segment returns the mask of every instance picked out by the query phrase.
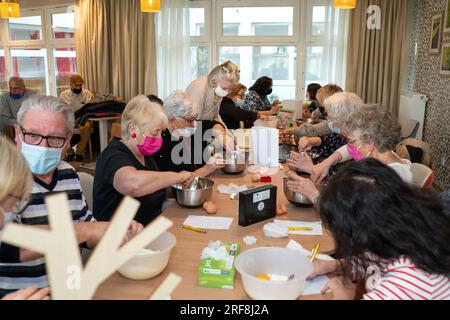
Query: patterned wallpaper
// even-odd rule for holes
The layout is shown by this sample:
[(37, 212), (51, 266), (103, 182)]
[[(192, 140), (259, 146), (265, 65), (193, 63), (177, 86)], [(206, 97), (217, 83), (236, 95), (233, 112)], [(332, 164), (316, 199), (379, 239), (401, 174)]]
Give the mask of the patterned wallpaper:
[[(430, 144), (433, 152), (433, 168), (436, 173), (436, 184), (443, 189), (450, 189), (450, 77), (445, 78), (439, 75), (440, 56), (429, 54), (431, 27), (431, 22), (432, 16), (440, 12), (444, 12), (446, 4), (446, 0), (418, 0), (416, 12), (418, 13), (415, 36), (418, 46), (417, 56), (415, 58), (416, 67), (414, 72), (410, 73), (410, 80), (414, 78), (414, 91), (426, 95), (429, 99), (426, 114), (424, 140)], [(445, 35), (443, 41), (450, 41), (450, 35)]]

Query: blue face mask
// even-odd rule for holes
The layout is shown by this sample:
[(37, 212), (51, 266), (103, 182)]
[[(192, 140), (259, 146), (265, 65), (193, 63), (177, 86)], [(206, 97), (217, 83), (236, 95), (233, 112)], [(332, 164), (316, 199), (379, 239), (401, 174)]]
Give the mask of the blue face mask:
[(243, 108), (245, 101), (241, 99), (237, 99), (235, 103), (238, 107)]
[(22, 147), (21, 152), (27, 161), (31, 170), (32, 174), (43, 175), (47, 174), (56, 168), (59, 164), (61, 160), (62, 148), (52, 148), (30, 145), (22, 142)]
[(11, 94), (10, 92), (10, 95), (13, 100), (17, 100), (21, 99), (24, 95), (19, 93), (20, 94)]
[(337, 128), (336, 129), (333, 125), (333, 122), (329, 120), (327, 120), (328, 127), (332, 132), (336, 134), (340, 134), (341, 133), (341, 129)]

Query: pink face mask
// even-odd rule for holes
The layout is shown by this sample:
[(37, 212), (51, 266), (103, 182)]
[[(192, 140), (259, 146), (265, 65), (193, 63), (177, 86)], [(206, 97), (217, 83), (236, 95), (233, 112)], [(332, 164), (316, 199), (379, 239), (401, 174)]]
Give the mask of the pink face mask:
[(137, 145), (138, 149), (139, 152), (144, 156), (151, 156), (158, 152), (161, 148), (162, 147), (163, 139), (162, 137), (150, 137), (144, 136), (145, 138), (144, 143), (141, 145)]
[(359, 151), (357, 147), (349, 145), (347, 145), (347, 149), (349, 154), (355, 161), (359, 161), (364, 159), (367, 157), (362, 156)]

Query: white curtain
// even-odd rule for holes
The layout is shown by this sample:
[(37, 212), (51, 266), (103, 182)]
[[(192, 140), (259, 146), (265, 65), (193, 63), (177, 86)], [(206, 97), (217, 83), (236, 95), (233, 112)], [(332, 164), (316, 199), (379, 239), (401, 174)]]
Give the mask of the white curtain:
[(158, 92), (158, 96), (163, 99), (167, 97), (174, 90), (184, 90), (190, 82), (191, 78), (191, 68), (189, 22), (189, 17), (188, 0), (165, 0), (161, 2), (161, 12), (157, 14), (156, 21), (157, 66)]
[(349, 10), (334, 9), (334, 0), (329, 0), (326, 13), (325, 36), (324, 54), (323, 61), (323, 66), (322, 70), (324, 79), (328, 83), (333, 83), (338, 85), (345, 89), (347, 54), (349, 15)]

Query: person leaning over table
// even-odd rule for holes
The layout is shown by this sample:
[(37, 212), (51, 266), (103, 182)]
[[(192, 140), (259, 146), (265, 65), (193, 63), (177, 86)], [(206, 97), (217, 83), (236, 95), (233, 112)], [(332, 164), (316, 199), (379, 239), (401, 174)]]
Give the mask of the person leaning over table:
[(328, 135), (334, 132), (329, 128), (328, 122), (319, 120), (319, 118), (323, 118), (325, 111), (323, 106), (326, 99), (334, 95), (334, 94), (343, 92), (342, 88), (333, 84), (329, 84), (318, 90), (317, 95), (317, 101), (318, 107), (313, 113), (311, 118), (321, 122), (314, 124), (307, 123), (299, 127), (292, 129), (288, 129), (282, 132), (282, 142), (286, 144), (290, 143), (293, 133), (299, 139), (303, 137), (319, 137)]
[(365, 279), (366, 291), (362, 298), (366, 300), (450, 300), (450, 294), (450, 218), (449, 208), (443, 205), (437, 194), (427, 193), (407, 183), (391, 168), (374, 159), (366, 159), (345, 167), (342, 171), (336, 174), (320, 196), (320, 216), (325, 228), (330, 231), (336, 242), (335, 256), (340, 260), (330, 261), (314, 261), (314, 270), (308, 279), (313, 279), (318, 276), (337, 273), (339, 277), (333, 279), (323, 288), (323, 292), (331, 291), (335, 300), (355, 300), (355, 282)]
[(223, 99), (220, 109), (220, 115), (223, 121), (229, 130), (233, 130), (240, 129), (240, 122), (244, 122), (244, 128), (252, 128), (256, 119), (267, 120), (268, 116), (272, 115), (271, 111), (260, 111), (256, 112), (250, 111), (246, 111), (242, 109), (244, 105), (245, 101), (246, 93), (247, 88), (242, 84), (239, 84), (233, 88), (228, 96)]
[(195, 80), (187, 87), (185, 91), (199, 108), (198, 110), (199, 120), (220, 120), (219, 111), (222, 99), (228, 95), (230, 91), (240, 80), (240, 70), (235, 64), (230, 61), (228, 61), (212, 69), (208, 76), (203, 76)]
[(0, 132), (4, 132), (5, 126), (11, 126), (15, 124), (17, 119), (17, 114), (23, 102), (30, 97), (36, 94), (36, 92), (32, 90), (26, 88), (25, 83), (23, 78), (17, 77), (11, 77), (9, 81), (9, 91), (4, 93), (0, 97)]
[(306, 99), (304, 104), (302, 108), (302, 118), (303, 120), (312, 118), (312, 114), (319, 106), (317, 100), (317, 92), (322, 88), (320, 84), (316, 83), (312, 83), (307, 86), (306, 97)]
[[(187, 94), (181, 91), (174, 91), (171, 95), (164, 100), (163, 105), (164, 112), (168, 119), (168, 128), (162, 132), (163, 143), (161, 148), (154, 156), (159, 169), (162, 171), (168, 171), (179, 172), (184, 171), (193, 172), (194, 177), (207, 177), (220, 167), (217, 162), (218, 156), (213, 157), (208, 151), (209, 146), (207, 136), (209, 129), (215, 137), (225, 136), (218, 140), (228, 139), (231, 144), (230, 148), (234, 147), (234, 138), (226, 136), (226, 130), (222, 124), (216, 121), (210, 121), (206, 120), (200, 121), (196, 120), (197, 116), (196, 111), (197, 107)], [(222, 149), (220, 145), (218, 150)]]
[[(341, 128), (343, 124), (355, 111), (362, 107), (363, 103), (360, 97), (353, 93), (343, 92), (332, 95), (324, 101), (324, 112), (326, 115), (328, 126), (332, 133), (321, 137), (302, 137), (299, 141), (299, 153), (313, 151), (320, 156), (315, 159), (316, 163), (321, 163), (329, 157), (340, 148), (347, 145), (348, 141), (346, 137), (341, 134)], [(288, 164), (292, 167), (307, 172), (311, 171), (312, 163), (308, 156), (304, 157), (294, 153), (294, 156), (289, 159)], [(328, 178), (332, 176), (342, 165), (336, 165), (331, 168), (328, 174)], [(306, 168), (302, 167), (306, 164)]]
[(276, 115), (280, 107), (278, 105), (277, 101), (275, 101), (273, 106), (269, 101), (268, 96), (272, 94), (273, 90), (273, 80), (268, 77), (264, 76), (258, 79), (257, 79), (253, 86), (249, 88), (249, 91), (245, 98), (244, 104), (241, 109), (248, 112), (256, 112), (261, 111), (268, 112), (265, 114), (272, 115)]
[[(25, 225), (31, 225), (43, 228), (48, 228), (48, 210), (44, 199), (49, 195), (62, 192), (67, 194), (69, 201), (69, 208), (74, 224), (75, 232), (79, 243), (90, 249), (95, 247), (109, 226), (108, 223), (95, 222), (87, 206), (81, 188), (79, 178), (73, 167), (61, 160), (69, 145), (74, 123), (74, 113), (56, 98), (35, 95), (24, 102), (18, 114), (17, 123), (15, 127), (16, 135), (15, 140), (18, 148), (26, 160), (34, 180), (31, 191), (31, 195), (17, 194), (20, 206), (16, 208), (14, 217), (15, 222)], [(40, 288), (48, 287), (48, 278), (45, 265), (45, 259), (32, 252), (10, 247), (10, 256), (0, 264), (0, 296), (21, 289), (34, 285)], [(143, 228), (134, 221), (131, 225), (132, 235)], [(20, 179), (27, 176), (25, 170), (20, 176), (14, 177)], [(3, 175), (0, 179), (4, 179)]]
[(122, 135), (121, 139), (114, 138), (111, 143), (102, 153), (97, 163), (94, 181), (93, 194), (94, 217), (100, 221), (110, 221), (113, 213), (118, 207), (124, 196), (130, 196), (137, 199), (141, 205), (136, 215), (136, 220), (144, 225), (148, 225), (152, 221), (163, 211), (167, 199), (166, 188), (174, 184), (188, 184), (193, 181), (193, 174), (185, 171), (179, 173), (173, 172), (160, 172), (154, 156), (161, 148), (163, 141), (161, 135), (168, 125), (168, 120), (160, 104), (150, 102), (146, 96), (141, 95), (132, 99), (127, 105), (122, 115)]
[(312, 174), (312, 180), (303, 178), (292, 172), (289, 174), (291, 181), (288, 182), (288, 188), (295, 192), (301, 193), (316, 203), (319, 196), (319, 191), (314, 183), (321, 183), (331, 166), (341, 162), (346, 162), (352, 159), (358, 161), (367, 158), (373, 158), (390, 167), (407, 183), (412, 184), (412, 180), (411, 161), (402, 159), (392, 151), (401, 139), (401, 126), (397, 119), (381, 105), (365, 105), (353, 113), (343, 125), (343, 132), (349, 141), (348, 144), (337, 151), (325, 161), (315, 166), (311, 163), (307, 172)]

